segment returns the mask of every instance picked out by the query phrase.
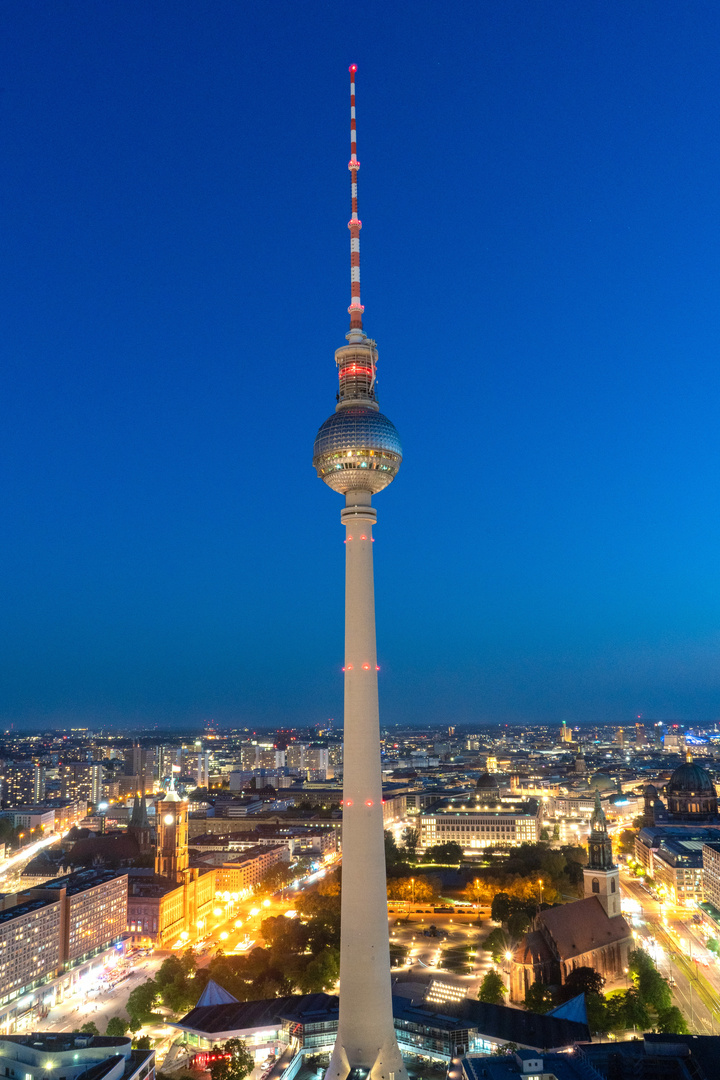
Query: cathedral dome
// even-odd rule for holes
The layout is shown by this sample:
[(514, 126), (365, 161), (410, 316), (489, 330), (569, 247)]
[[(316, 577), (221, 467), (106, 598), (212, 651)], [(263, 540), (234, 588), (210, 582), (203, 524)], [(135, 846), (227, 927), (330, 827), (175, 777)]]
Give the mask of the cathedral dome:
[(498, 785), (496, 779), (492, 777), (489, 773), (486, 772), (481, 774), (476, 783), (476, 789), (480, 791), (491, 791), (497, 789)]
[(671, 821), (691, 821), (716, 820), (718, 812), (717, 797), (715, 788), (708, 772), (692, 760), (692, 756), (688, 753), (688, 760), (675, 770), (666, 787), (667, 807)]
[(713, 796), (716, 794), (714, 786), (708, 772), (694, 761), (687, 761), (675, 770), (667, 786), (668, 795), (678, 793)]

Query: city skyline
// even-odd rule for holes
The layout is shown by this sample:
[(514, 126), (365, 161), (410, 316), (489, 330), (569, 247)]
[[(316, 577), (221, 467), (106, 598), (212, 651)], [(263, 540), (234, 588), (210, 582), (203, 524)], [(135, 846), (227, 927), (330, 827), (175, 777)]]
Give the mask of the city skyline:
[[(412, 17), (370, 4), (348, 47), (347, 13), (281, 5), (274, 13), (182, 4), (174, 12), (110, 11), (74, 1), (61, 10), (27, 7), (6, 13), (3, 49), (4, 197), (3, 549), (4, 563), (0, 720), (5, 728), (194, 726), (211, 717), (224, 726), (302, 726), (342, 716), (341, 599), (333, 588), (345, 555), (324, 542), (334, 517), (310, 467), (307, 425), (324, 390), (345, 302), (342, 166), (346, 134), (341, 74), (355, 58), (368, 84), (361, 117), (368, 147), (364, 294), (380, 342), (379, 393), (390, 402), (410, 460), (384, 512), (377, 573), (382, 724), (629, 722), (638, 714), (700, 723), (718, 716), (717, 440), (713, 407), (717, 392), (717, 91), (713, 48), (720, 12), (671, 2), (659, 13), (614, 2), (599, 12), (515, 3), (464, 13), (426, 4)], [(430, 499), (434, 518), (417, 529), (413, 510)], [(283, 498), (265, 462), (282, 457)], [(299, 536), (287, 526), (302, 504), (308, 524)]]

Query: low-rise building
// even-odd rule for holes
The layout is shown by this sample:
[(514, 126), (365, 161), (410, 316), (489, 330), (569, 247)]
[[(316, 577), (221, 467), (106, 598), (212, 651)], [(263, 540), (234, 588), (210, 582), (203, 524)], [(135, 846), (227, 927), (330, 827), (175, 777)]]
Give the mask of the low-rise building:
[(702, 840), (691, 840), (669, 839), (663, 842), (654, 854), (654, 878), (661, 892), (665, 892), (675, 905), (693, 906), (703, 899), (703, 849), (705, 845)]
[(42, 1080), (61, 1075), (63, 1080), (75, 1080), (85, 1074), (96, 1080), (155, 1080), (155, 1055), (153, 1050), (132, 1050), (130, 1038), (117, 1038), (76, 1033), (64, 1034), (33, 1033), (25, 1035), (6, 1035), (0, 1038), (0, 1056), (3, 1062), (4, 1076), (12, 1080)]
[(641, 828), (635, 839), (635, 857), (647, 875), (654, 878), (656, 874), (655, 858), (662, 845), (674, 840), (689, 841), (701, 841), (705, 843), (720, 842), (720, 827), (715, 827), (711, 825), (675, 824), (671, 825), (652, 825)]
[(287, 845), (264, 846), (258, 845), (245, 850), (233, 852), (228, 851), (210, 852), (200, 860), (203, 866), (213, 868), (216, 874), (217, 890), (221, 892), (226, 891), (244, 896), (250, 895), (258, 885), (269, 868), (277, 863), (290, 861), (290, 851)]
[[(511, 1041), (519, 1047), (569, 1049), (575, 1042), (588, 1040), (589, 1032), (585, 1023), (480, 1002), (467, 997), (450, 1008), (396, 996), (392, 1000), (395, 1032), (402, 1055), (417, 1055), (446, 1065), (454, 1058), (469, 1051), (489, 1052)], [(230, 1038), (241, 1037), (259, 1062), (271, 1052), (307, 1055), (330, 1052), (335, 1041), (338, 1023), (338, 997), (321, 993), (233, 1003), (232, 996), (217, 986), (217, 1004), (204, 1005), (204, 999), (213, 1000), (215, 990), (211, 981), (194, 1010), (173, 1026), (184, 1032), (188, 1046), (196, 1049), (200, 1058), (192, 1062), (199, 1068), (207, 1068), (207, 1052)]]
[(517, 846), (523, 843), (535, 843), (539, 839), (542, 823), (540, 817), (540, 803), (534, 800), (518, 803), (503, 801), (488, 804), (468, 800), (461, 803), (447, 801), (432, 807), (420, 815), (419, 822), (420, 836), (419, 847), (424, 850), (435, 845), (451, 842), (458, 842), (467, 854), (479, 853), (484, 849), (506, 846)]
[(25, 834), (26, 841), (44, 834), (52, 834), (55, 830), (55, 813), (53, 809), (40, 806), (29, 805), (27, 806), (17, 806), (0, 812), (0, 817), (10, 820), (14, 828), (22, 830)]
[(130, 870), (129, 875), (129, 888), (127, 902), (127, 915), (128, 927), (133, 943), (143, 945), (155, 945), (161, 948), (170, 948), (186, 929), (196, 931), (198, 924), (207, 925), (212, 911), (216, 889), (216, 872), (208, 867), (187, 869), (184, 873), (184, 880), (178, 883), (148, 870)]
[(715, 842), (706, 842), (703, 846), (702, 851), (704, 900), (713, 906), (716, 911), (720, 914), (720, 841)]

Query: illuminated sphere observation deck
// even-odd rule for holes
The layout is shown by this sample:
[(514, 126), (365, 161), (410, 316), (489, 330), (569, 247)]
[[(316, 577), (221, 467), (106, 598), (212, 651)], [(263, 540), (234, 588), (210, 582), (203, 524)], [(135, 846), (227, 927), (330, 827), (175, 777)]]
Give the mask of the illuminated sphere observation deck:
[(365, 490), (374, 494), (388, 486), (396, 476), (402, 460), (402, 449), (397, 431), (391, 421), (380, 412), (375, 393), (377, 353), (374, 342), (365, 341), (336, 350), (336, 360), (339, 370), (339, 390), (336, 410), (319, 429), (314, 445), (313, 464), (319, 477), (335, 491), (343, 493), (353, 490)]
[(402, 458), (401, 446), (397, 432), (391, 421), (382, 414), (367, 407), (356, 406), (335, 413), (322, 425), (315, 439), (313, 463), (319, 477), (335, 491), (344, 493), (350, 490), (361, 489), (376, 493), (388, 486), (397, 474)]

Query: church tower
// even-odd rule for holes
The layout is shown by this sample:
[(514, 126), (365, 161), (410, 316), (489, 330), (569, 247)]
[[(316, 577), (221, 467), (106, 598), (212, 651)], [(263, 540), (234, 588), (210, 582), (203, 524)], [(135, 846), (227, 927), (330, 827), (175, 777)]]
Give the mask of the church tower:
[(180, 797), (172, 787), (163, 797), (155, 800), (156, 814), (156, 832), (157, 842), (155, 864), (155, 870), (157, 874), (174, 882), (180, 883), (189, 864), (188, 843), (188, 803)]
[(589, 861), (583, 871), (585, 897), (597, 896), (608, 916), (612, 917), (621, 915), (619, 879), (619, 867), (613, 863), (612, 844), (607, 829), (607, 823), (600, 801), (600, 793), (595, 791), (595, 806), (591, 821), (591, 828), (588, 847)]
[(141, 855), (152, 851), (151, 828), (147, 813), (145, 794), (144, 792), (136, 792), (132, 813), (128, 827), (128, 833), (136, 839)]

